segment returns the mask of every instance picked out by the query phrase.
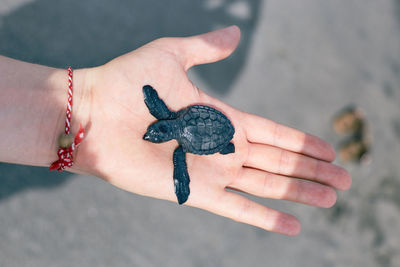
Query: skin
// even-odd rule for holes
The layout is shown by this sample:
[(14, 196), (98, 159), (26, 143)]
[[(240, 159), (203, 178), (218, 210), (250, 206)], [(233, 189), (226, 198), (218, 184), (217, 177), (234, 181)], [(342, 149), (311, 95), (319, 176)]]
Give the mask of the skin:
[[(266, 230), (293, 236), (300, 232), (300, 223), (294, 216), (269, 208), (238, 194), (237, 191), (260, 197), (287, 200), (325, 208), (331, 207), (337, 199), (336, 190), (347, 190), (351, 184), (351, 178), (346, 170), (331, 163), (335, 157), (335, 152), (331, 145), (319, 138), (261, 117), (238, 110), (202, 92), (187, 78), (187, 70), (194, 65), (215, 62), (228, 56), (235, 50), (240, 38), (240, 31), (236, 26), (201, 35), (183, 38), (161, 38), (98, 67), (74, 71), (74, 100), (72, 124), (72, 132), (76, 134), (80, 123), (86, 128), (86, 136), (75, 155), (75, 165), (68, 171), (97, 176), (120, 188), (137, 194), (176, 202), (172, 177), (173, 171), (172, 154), (177, 145), (175, 140), (159, 144), (144, 141), (142, 137), (148, 126), (156, 120), (149, 112), (143, 100), (142, 86), (150, 83), (171, 110), (175, 111), (194, 103), (201, 103), (215, 107), (223, 112), (234, 123), (235, 133), (233, 140), (236, 150), (234, 154), (201, 156), (187, 153), (187, 164), (191, 179), (191, 193), (185, 205), (197, 207), (234, 220), (256, 226)], [(20, 62), (0, 57), (0, 72), (3, 76), (0, 82), (0, 124), (7, 130), (0, 133), (0, 161), (43, 166), (48, 166), (57, 159), (57, 139), (64, 126), (66, 98), (67, 71)]]

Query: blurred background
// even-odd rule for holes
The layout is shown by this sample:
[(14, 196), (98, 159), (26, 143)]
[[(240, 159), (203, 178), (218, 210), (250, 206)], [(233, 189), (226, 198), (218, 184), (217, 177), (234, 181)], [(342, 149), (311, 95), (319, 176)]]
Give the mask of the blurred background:
[(118, 189), (97, 178), (61, 173), (51, 173), (45, 168), (28, 167), (0, 163), (0, 266), (378, 266), (400, 266), (400, 0), (310, 0), (296, 1), (274, 0), (199, 0), (195, 1), (179, 0), (114, 0), (57, 1), (53, 0), (0, 0), (0, 54), (22, 60), (63, 68), (70, 64), (76, 68), (96, 66), (161, 36), (186, 36), (201, 33), (232, 24), (238, 25), (242, 31), (242, 40), (237, 50), (230, 58), (219, 63), (197, 67), (190, 71), (190, 77), (200, 88), (238, 108), (323, 137), (344, 153), (349, 148), (343, 140), (349, 137), (339, 135), (333, 129), (334, 121), (340, 120), (337, 114), (350, 105), (357, 107), (357, 116), (363, 121), (368, 151), (356, 159), (336, 162), (349, 170), (353, 177), (353, 186), (348, 192), (340, 193), (337, 204), (333, 208), (323, 209), (279, 201), (257, 199), (261, 203), (297, 215), (304, 226), (298, 237), (289, 237), (267, 232), (196, 209), (131, 194)]

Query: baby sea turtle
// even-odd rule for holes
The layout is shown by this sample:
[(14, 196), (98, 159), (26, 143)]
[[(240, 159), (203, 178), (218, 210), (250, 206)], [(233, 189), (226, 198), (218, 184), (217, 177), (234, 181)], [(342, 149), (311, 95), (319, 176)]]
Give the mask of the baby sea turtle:
[(174, 169), (173, 176), (176, 196), (179, 204), (183, 204), (187, 200), (190, 193), (189, 185), (190, 179), (187, 169), (185, 153), (191, 153), (201, 155), (207, 155), (216, 153), (227, 154), (235, 152), (234, 144), (230, 142), (234, 134), (234, 127), (227, 117), (219, 111), (211, 107), (203, 105), (191, 105), (176, 112), (170, 111), (164, 102), (159, 97), (156, 91), (151, 86), (147, 85), (143, 87), (144, 101), (150, 112), (158, 120), (149, 126), (142, 139), (155, 143), (166, 142), (175, 138), (179, 145), (175, 150), (173, 154), (173, 159)]

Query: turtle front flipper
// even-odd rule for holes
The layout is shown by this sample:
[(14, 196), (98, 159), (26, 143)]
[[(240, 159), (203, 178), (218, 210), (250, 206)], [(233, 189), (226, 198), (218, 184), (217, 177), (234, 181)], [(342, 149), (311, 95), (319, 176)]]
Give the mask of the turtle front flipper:
[(160, 99), (156, 91), (150, 85), (146, 85), (143, 87), (144, 101), (150, 112), (154, 117), (160, 120), (161, 119), (172, 119), (176, 118), (176, 116), (175, 112), (170, 111), (162, 99)]
[(173, 154), (173, 158), (174, 172), (173, 176), (174, 180), (175, 191), (176, 197), (177, 195), (178, 202), (180, 205), (184, 203), (187, 200), (190, 193), (189, 182), (190, 184), (190, 178), (187, 169), (185, 153), (182, 148), (182, 146), (178, 146), (175, 150)]

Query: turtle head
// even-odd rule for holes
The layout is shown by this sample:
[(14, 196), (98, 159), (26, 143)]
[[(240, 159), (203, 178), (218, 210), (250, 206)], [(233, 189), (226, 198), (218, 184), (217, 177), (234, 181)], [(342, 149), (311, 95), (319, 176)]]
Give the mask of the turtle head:
[(173, 139), (174, 134), (173, 133), (173, 128), (170, 123), (170, 121), (157, 121), (149, 126), (147, 130), (147, 131), (143, 137), (143, 139), (154, 143), (159, 143), (168, 141), (172, 139)]

